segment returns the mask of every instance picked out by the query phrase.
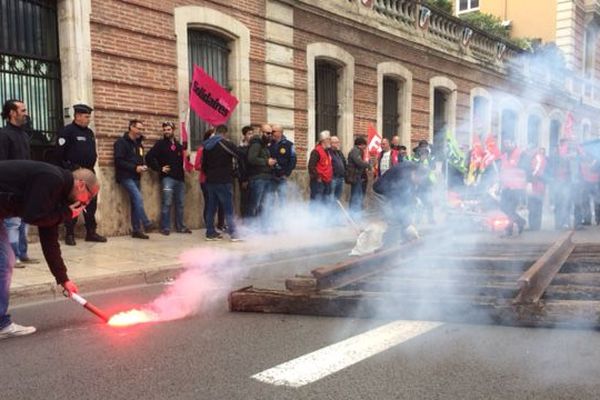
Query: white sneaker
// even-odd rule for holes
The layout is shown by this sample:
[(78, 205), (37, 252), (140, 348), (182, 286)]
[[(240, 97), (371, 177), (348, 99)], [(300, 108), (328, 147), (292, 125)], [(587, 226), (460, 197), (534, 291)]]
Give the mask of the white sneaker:
[(36, 328), (32, 326), (22, 326), (15, 323), (11, 323), (11, 324), (4, 328), (0, 330), (0, 339), (3, 339), (12, 337), (28, 335), (36, 332)]

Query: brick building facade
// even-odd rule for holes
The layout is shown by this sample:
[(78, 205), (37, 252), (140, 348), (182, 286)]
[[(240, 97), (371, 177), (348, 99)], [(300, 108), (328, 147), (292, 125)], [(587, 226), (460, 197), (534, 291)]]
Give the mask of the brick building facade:
[[(445, 128), (455, 133), (460, 143), (469, 144), (473, 133), (511, 135), (524, 146), (532, 136), (528, 131), (537, 130), (538, 145), (548, 147), (558, 138), (568, 110), (574, 112), (577, 124), (587, 121), (589, 132), (598, 132), (599, 126), (593, 117), (600, 107), (583, 101), (575, 79), (569, 76), (556, 77), (554, 72), (526, 59), (508, 43), (465, 25), (459, 20), (423, 6), (414, 0), (57, 0), (64, 107), (83, 101), (94, 107), (93, 126), (98, 138), (99, 174), (103, 187), (99, 197), (99, 231), (111, 235), (128, 233), (129, 208), (124, 191), (114, 182), (112, 143), (126, 131), (128, 119), (139, 118), (145, 122), (147, 149), (160, 137), (160, 123), (165, 120), (181, 120), (186, 117), (190, 59), (198, 47), (189, 31), (199, 31), (208, 46), (219, 47), (227, 62), (223, 82), (240, 101), (229, 125), (235, 139), (239, 137), (243, 125), (267, 122), (283, 124), (287, 136), (295, 142), (299, 160), (294, 179), (306, 189), (306, 163), (318, 130), (324, 123), (323, 95), (328, 89), (336, 109), (327, 116), (347, 153), (355, 136), (365, 134), (370, 123), (381, 132), (396, 131), (408, 147), (423, 138), (438, 143)], [(202, 203), (195, 173), (186, 179), (186, 219), (189, 227), (200, 227)], [(145, 175), (142, 182), (149, 217), (158, 218), (160, 200), (157, 175)], [(327, 71), (331, 71), (329, 89), (323, 84)]]

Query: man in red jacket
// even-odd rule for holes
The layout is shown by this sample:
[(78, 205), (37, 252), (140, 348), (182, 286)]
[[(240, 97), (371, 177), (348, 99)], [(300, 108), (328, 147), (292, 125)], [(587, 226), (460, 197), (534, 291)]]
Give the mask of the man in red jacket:
[(308, 168), (310, 179), (310, 198), (312, 203), (317, 204), (325, 204), (331, 192), (331, 184), (333, 177), (333, 169), (331, 157), (328, 151), (331, 144), (331, 136), (329, 131), (325, 130), (319, 134), (319, 142), (311, 152), (309, 159)]

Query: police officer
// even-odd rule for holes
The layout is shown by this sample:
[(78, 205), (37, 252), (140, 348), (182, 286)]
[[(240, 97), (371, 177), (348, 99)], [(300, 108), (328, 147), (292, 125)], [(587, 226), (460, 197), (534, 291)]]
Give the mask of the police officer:
[[(73, 106), (74, 112), (74, 119), (72, 123), (67, 125), (59, 132), (57, 142), (56, 157), (59, 165), (64, 168), (73, 171), (79, 168), (85, 168), (94, 171), (94, 166), (97, 160), (97, 153), (94, 132), (88, 127), (93, 109), (87, 105), (83, 104), (77, 104)], [(87, 207), (84, 216), (87, 234), (85, 240), (91, 242), (105, 242), (108, 240), (96, 232), (97, 225), (95, 215), (98, 203), (94, 197)], [(77, 221), (77, 217), (65, 222), (66, 233), (65, 240), (66, 245), (76, 245), (74, 233), (74, 228)]]

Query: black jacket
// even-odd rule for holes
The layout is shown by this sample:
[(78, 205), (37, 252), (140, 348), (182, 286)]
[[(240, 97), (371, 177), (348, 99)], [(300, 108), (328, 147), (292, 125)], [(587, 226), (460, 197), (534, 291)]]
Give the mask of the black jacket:
[(82, 127), (72, 122), (60, 130), (58, 134), (56, 150), (56, 158), (58, 165), (66, 169), (74, 170), (80, 167), (93, 169), (97, 159), (96, 143), (94, 134), (91, 129)]
[(71, 218), (71, 214), (69, 197), (73, 187), (74, 180), (71, 172), (47, 163), (27, 160), (14, 160), (12, 161), (0, 161), (0, 220), (11, 217), (21, 217), (25, 223), (38, 226), (40, 240), (44, 256), (52, 273), (56, 279), (57, 283), (61, 284), (68, 280), (65, 263), (62, 258), (58, 241), (58, 225)]
[(24, 129), (8, 123), (4, 128), (0, 129), (0, 160), (28, 160), (31, 158), (30, 149), (30, 138)]
[(347, 164), (346, 160), (341, 150), (335, 150), (331, 148), (327, 150), (330, 154), (332, 159), (333, 176), (337, 178), (343, 178), (345, 175)]
[(271, 168), (268, 164), (268, 160), (270, 157), (270, 153), (268, 148), (260, 135), (256, 135), (251, 138), (249, 145), (247, 158), (248, 164), (248, 175), (250, 180), (257, 179), (270, 179), (272, 175)]
[(275, 177), (289, 177), (296, 166), (297, 159), (293, 143), (284, 136), (277, 142), (272, 142), (269, 148), (270, 156), (278, 161), (273, 168), (273, 173)]
[(125, 179), (129, 179), (140, 180), (140, 174), (136, 171), (136, 167), (144, 164), (144, 149), (142, 144), (143, 136), (134, 141), (130, 138), (127, 132), (114, 143), (115, 178), (118, 183)]
[[(155, 143), (155, 144), (146, 155), (146, 162), (149, 167), (160, 173), (160, 178), (168, 177), (167, 176), (180, 181), (184, 181), (185, 176), (183, 166), (183, 146), (176, 140), (172, 141), (164, 138)], [(166, 165), (170, 166), (170, 170), (167, 174), (162, 172), (162, 167)]]
[(233, 143), (219, 135), (214, 135), (204, 142), (204, 146), (202, 163), (202, 169), (206, 176), (206, 183), (222, 184), (233, 183), (234, 167), (233, 160), (239, 156), (237, 148)]

